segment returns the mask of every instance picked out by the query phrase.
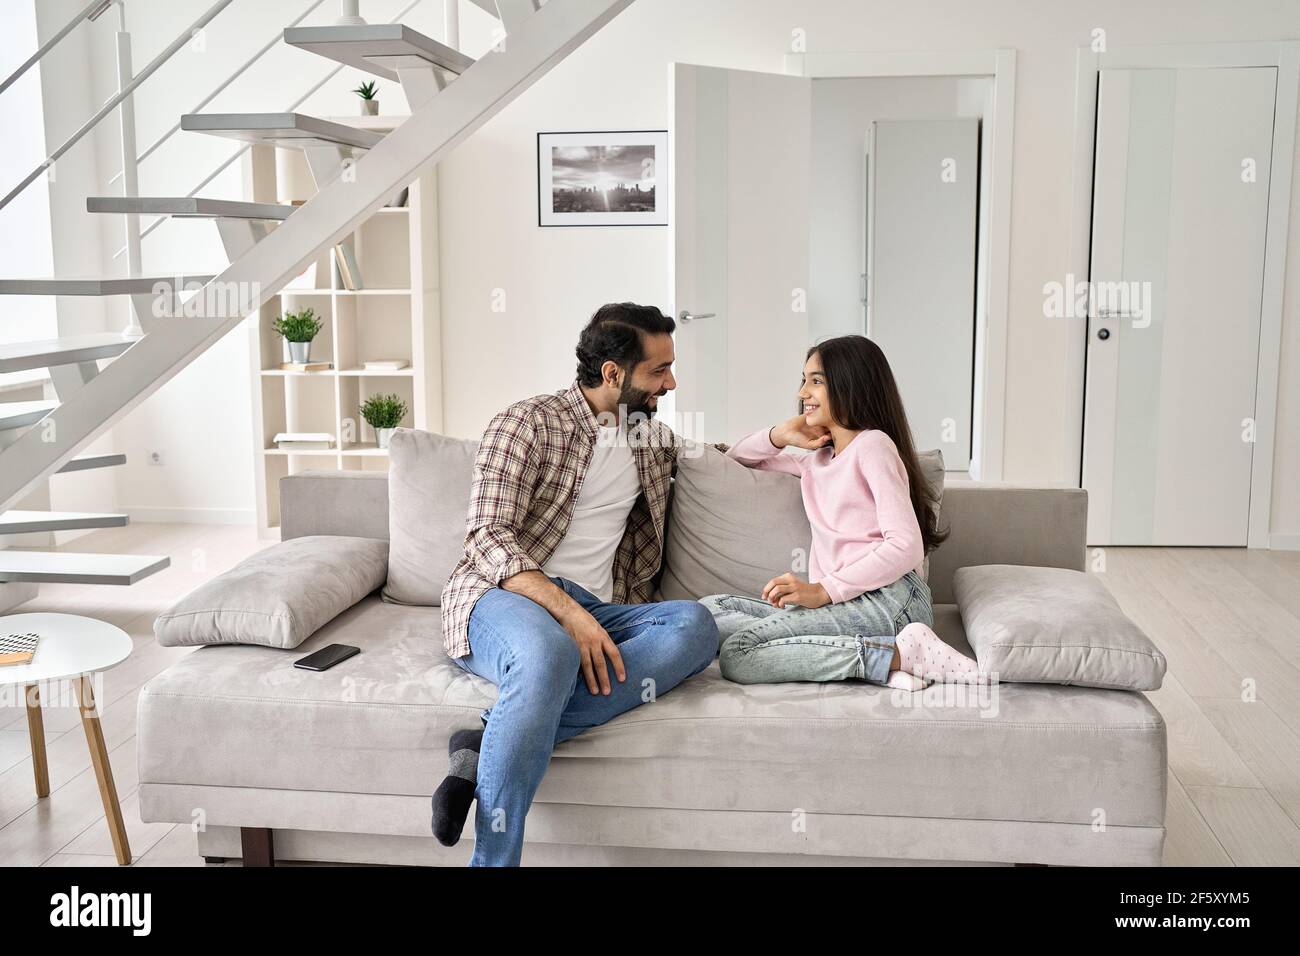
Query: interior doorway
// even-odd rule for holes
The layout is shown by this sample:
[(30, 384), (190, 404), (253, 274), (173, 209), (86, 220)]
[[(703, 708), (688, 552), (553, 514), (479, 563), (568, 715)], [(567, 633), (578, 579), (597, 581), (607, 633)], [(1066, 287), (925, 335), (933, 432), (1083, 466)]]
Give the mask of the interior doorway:
[(862, 278), (863, 330), (888, 356), (907, 410), (915, 447), (942, 449), (946, 471), (967, 474), (972, 458), (976, 329), (979, 323), (977, 287), (982, 282), (980, 249), (987, 246), (987, 220), (979, 216), (980, 183), (988, 169), (981, 170), (979, 143), (981, 115), (945, 118), (874, 120), (866, 136), (864, 233), (865, 243)]
[[(979, 479), (1000, 480), (1005, 362), (1006, 289), (1015, 54), (998, 50), (984, 54), (838, 55), (826, 61), (807, 54), (791, 58), (786, 75), (677, 64), (673, 68), (671, 145), (676, 209), (670, 219), (673, 312), (678, 318), (676, 413), (697, 418), (696, 438), (731, 441), (790, 412), (805, 348), (821, 338), (863, 332), (881, 341), (899, 379), (919, 448), (941, 447), (950, 470)], [(892, 175), (905, 166), (911, 133), (950, 120), (966, 120), (966, 147), (947, 146), (933, 164), (934, 182), (966, 197), (953, 208), (966, 218), (951, 227), (961, 250), (952, 262), (904, 236), (897, 225), (931, 216), (933, 191)], [(893, 204), (869, 201), (869, 143), (889, 129), (880, 154)], [(962, 301), (926, 312), (926, 296), (939, 286), (959, 287)], [(878, 289), (882, 293), (869, 317), (863, 301)], [(955, 281), (933, 281), (952, 264)], [(950, 321), (951, 327), (930, 328), (936, 320)]]

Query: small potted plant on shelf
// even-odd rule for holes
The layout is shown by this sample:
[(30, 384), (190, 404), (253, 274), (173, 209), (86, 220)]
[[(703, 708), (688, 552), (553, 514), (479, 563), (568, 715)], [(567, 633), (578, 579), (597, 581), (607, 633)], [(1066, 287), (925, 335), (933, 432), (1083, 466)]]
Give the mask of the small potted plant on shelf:
[(273, 327), (288, 343), (291, 363), (308, 364), (311, 343), (323, 326), (323, 322), (316, 316), (313, 309), (306, 308), (297, 312), (288, 312), (274, 321)]
[(361, 416), (376, 431), (378, 448), (388, 449), (389, 439), (394, 429), (399, 426), (408, 410), (406, 403), (396, 394), (378, 394), (368, 397), (360, 407)]
[(378, 115), (377, 84), (373, 81), (366, 81), (352, 91), (361, 98), (362, 115), (371, 116)]

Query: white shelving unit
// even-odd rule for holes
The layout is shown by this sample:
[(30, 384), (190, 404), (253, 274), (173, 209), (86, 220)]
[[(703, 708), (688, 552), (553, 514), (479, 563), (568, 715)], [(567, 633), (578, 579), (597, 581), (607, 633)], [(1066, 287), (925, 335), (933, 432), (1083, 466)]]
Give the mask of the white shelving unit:
[[(361, 417), (358, 406), (371, 394), (397, 393), (410, 408), (402, 426), (440, 431), (442, 427), (440, 331), (438, 276), (436, 169), (411, 183), (406, 206), (381, 208), (351, 235), (363, 288), (354, 292), (345, 288), (339, 271), (337, 246), (315, 262), (316, 288), (286, 288), (260, 309), (250, 333), (254, 374), (253, 405), (259, 530), (270, 536), (279, 525), (278, 480), (286, 475), (312, 469), (388, 470), (387, 451), (377, 447), (375, 432)], [(289, 359), (287, 346), (271, 325), (283, 312), (311, 308), (325, 324), (311, 347), (311, 360), (332, 362), (330, 370), (302, 372), (280, 368)], [(245, 180), (253, 201), (276, 201), (276, 166), (273, 147), (255, 147), (245, 165)], [(335, 439), (333, 449), (291, 452), (274, 447), (274, 435), (286, 431), (328, 433)], [(365, 370), (364, 361), (404, 359), (408, 367), (391, 371)], [(357, 125), (375, 129), (377, 119), (392, 126), (393, 118), (356, 118)]]

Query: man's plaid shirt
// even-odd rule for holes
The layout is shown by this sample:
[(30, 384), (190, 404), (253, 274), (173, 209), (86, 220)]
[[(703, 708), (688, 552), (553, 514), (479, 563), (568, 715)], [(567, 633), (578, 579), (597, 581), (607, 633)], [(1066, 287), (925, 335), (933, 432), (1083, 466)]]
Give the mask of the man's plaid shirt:
[[(519, 572), (541, 569), (567, 533), (575, 504), (595, 447), (598, 423), (576, 379), (569, 389), (516, 402), (492, 418), (479, 445), (473, 476), (464, 555), (452, 571), (441, 597), (443, 638), (448, 655), (454, 658), (470, 654), (468, 627), (473, 606), (484, 593)], [(663, 549), (665, 518), (670, 481), (682, 442), (666, 425), (652, 419), (628, 426), (627, 433), (643, 490), (635, 503), (613, 562), (613, 603), (642, 603), (650, 600)]]

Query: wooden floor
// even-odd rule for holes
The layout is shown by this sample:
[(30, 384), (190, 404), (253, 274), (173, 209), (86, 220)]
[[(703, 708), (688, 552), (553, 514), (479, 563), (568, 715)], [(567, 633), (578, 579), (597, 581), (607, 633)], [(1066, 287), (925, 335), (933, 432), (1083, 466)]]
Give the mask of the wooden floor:
[[(1166, 865), (1298, 865), (1300, 854), (1300, 553), (1207, 549), (1108, 549), (1098, 576), (1168, 657), (1169, 671), (1163, 687), (1149, 696), (1168, 722), (1170, 774), (1165, 861)], [(96, 616), (127, 630), (136, 645), (132, 657), (105, 675), (102, 721), (136, 866), (203, 865), (188, 825), (141, 823), (137, 801), (136, 704), (140, 686), (191, 650), (159, 647), (152, 638), (152, 619), (181, 594), (271, 542), (257, 539), (251, 529), (222, 526), (136, 524), (92, 533), (69, 545), (70, 550), (169, 554), (171, 568), (130, 588), (43, 586), (39, 598), (17, 610), (47, 610)], [(116, 865), (84, 736), (74, 707), (48, 707), (45, 718), (51, 796), (36, 800), (25, 718), (20, 701), (0, 707), (0, 865)]]

